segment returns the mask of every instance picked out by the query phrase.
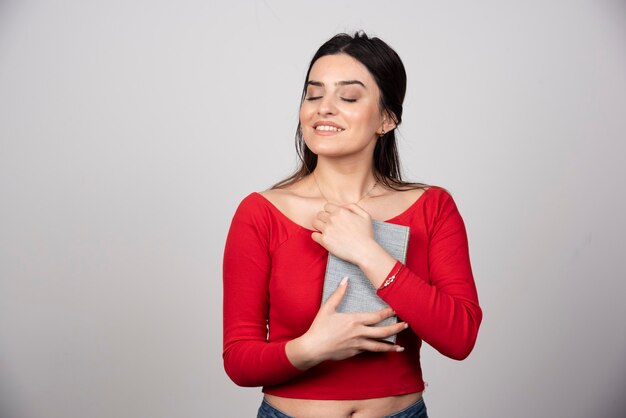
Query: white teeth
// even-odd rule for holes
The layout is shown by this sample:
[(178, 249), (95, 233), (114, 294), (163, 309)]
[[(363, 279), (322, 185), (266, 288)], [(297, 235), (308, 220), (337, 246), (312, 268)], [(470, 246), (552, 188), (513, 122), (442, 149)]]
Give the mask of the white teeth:
[(324, 125), (320, 125), (315, 128), (317, 130), (328, 131), (332, 131), (339, 132), (343, 130), (343, 129), (332, 126)]

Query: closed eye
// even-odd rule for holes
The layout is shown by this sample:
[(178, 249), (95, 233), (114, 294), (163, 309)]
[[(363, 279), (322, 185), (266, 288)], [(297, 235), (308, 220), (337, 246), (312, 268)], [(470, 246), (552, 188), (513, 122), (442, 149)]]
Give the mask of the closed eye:
[(321, 96), (308, 96), (310, 97), (306, 97), (305, 100), (310, 101), (317, 100), (323, 97)]
[(341, 99), (346, 102), (352, 103), (357, 101), (357, 99), (344, 98), (342, 97)]

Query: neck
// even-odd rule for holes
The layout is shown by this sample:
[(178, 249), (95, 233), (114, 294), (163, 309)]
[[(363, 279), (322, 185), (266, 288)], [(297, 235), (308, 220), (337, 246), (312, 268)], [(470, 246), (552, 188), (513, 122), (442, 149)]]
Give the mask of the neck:
[(347, 165), (339, 166), (326, 163), (325, 160), (318, 160), (313, 179), (317, 184), (313, 185), (318, 188), (322, 198), (331, 202), (338, 203), (355, 203), (363, 199), (372, 189), (376, 182), (371, 165)]

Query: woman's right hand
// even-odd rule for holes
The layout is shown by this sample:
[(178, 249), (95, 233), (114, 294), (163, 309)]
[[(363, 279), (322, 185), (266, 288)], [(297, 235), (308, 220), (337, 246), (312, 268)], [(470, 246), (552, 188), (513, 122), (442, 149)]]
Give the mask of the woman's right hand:
[(286, 346), (286, 354), (293, 365), (303, 371), (325, 360), (343, 360), (365, 351), (378, 352), (397, 352), (404, 351), (403, 347), (381, 341), (379, 340), (401, 332), (409, 326), (404, 321), (388, 326), (371, 326), (395, 314), (390, 307), (373, 313), (341, 313), (336, 311), (347, 290), (347, 278), (344, 278), (338, 287), (321, 307), (308, 331), (300, 337), (288, 342)]

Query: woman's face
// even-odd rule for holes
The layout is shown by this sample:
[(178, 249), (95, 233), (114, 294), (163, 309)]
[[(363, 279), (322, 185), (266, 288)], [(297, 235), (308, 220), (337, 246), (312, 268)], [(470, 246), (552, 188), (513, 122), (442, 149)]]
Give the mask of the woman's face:
[(305, 143), (311, 151), (319, 156), (336, 157), (358, 155), (371, 158), (377, 139), (383, 127), (387, 132), (396, 126), (387, 117), (383, 126), (383, 116), (379, 108), (380, 92), (375, 81), (365, 66), (355, 59), (345, 54), (323, 56), (318, 59), (311, 69), (307, 83), (305, 98), (300, 109), (300, 119), (302, 132)]

